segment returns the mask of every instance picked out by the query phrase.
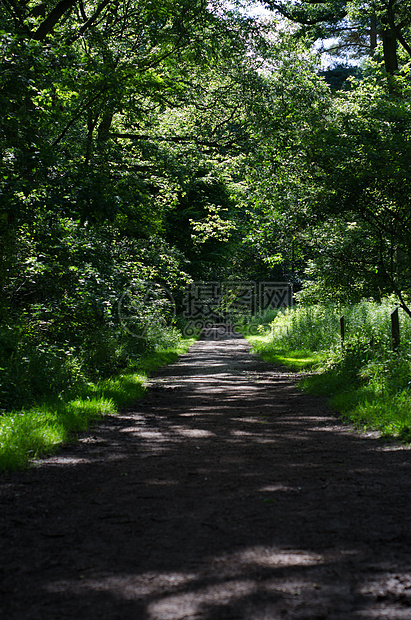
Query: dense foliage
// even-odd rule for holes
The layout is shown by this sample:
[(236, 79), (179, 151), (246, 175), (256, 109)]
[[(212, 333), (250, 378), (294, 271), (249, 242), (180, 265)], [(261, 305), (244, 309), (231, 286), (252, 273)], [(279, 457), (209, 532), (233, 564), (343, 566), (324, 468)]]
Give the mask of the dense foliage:
[[(403, 311), (399, 313), (400, 333), (400, 343), (393, 346), (390, 315), (395, 308), (395, 299), (387, 299), (381, 303), (365, 301), (347, 306), (332, 304), (320, 304), (296, 307), (280, 313), (272, 320), (259, 327), (261, 335), (252, 337), (254, 348), (266, 359), (298, 369), (310, 367), (316, 370), (300, 382), (304, 390), (327, 397), (333, 408), (342, 415), (344, 419), (364, 429), (379, 430), (385, 435), (398, 437), (409, 442), (411, 438), (411, 422), (410, 418), (411, 396), (411, 324), (407, 315)], [(341, 340), (340, 319), (343, 315), (345, 320), (344, 340)]]
[(382, 56), (387, 73), (392, 74), (398, 70), (401, 56), (411, 57), (411, 5), (409, 0), (374, 0), (370, 2), (359, 0), (299, 0), (290, 2), (290, 0), (265, 0), (265, 3), (298, 26), (299, 33), (309, 35), (312, 40), (321, 39), (325, 48), (332, 54), (342, 57), (361, 58), (365, 55)]
[[(246, 52), (256, 34), (253, 22), (214, 3), (135, 0), (131, 2), (63, 1), (4, 3), (1, 8), (0, 101), (3, 118), (0, 133), (1, 230), (0, 283), (3, 293), (0, 303), (0, 355), (2, 407), (14, 407), (40, 398), (46, 389), (60, 393), (97, 376), (105, 376), (125, 366), (132, 357), (151, 347), (173, 343), (177, 335), (170, 321), (165, 321), (156, 299), (148, 300), (140, 318), (133, 315), (133, 329), (126, 329), (118, 306), (125, 294), (143, 282), (152, 282), (176, 292), (191, 279), (213, 271), (198, 260), (199, 248), (208, 252), (215, 271), (226, 262), (234, 203), (222, 172), (224, 159), (244, 149), (245, 106), (241, 97), (248, 88), (254, 61)], [(207, 230), (207, 222), (217, 213), (221, 226)], [(189, 260), (198, 267), (188, 269)]]

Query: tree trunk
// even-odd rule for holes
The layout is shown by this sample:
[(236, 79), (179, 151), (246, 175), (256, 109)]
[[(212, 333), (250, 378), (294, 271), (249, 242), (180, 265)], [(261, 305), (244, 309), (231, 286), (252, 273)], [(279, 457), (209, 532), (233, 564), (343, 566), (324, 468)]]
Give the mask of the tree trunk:
[(373, 57), (377, 46), (377, 22), (375, 14), (371, 17), (370, 30), (370, 55)]
[(75, 4), (78, 0), (61, 0), (57, 5), (40, 25), (36, 32), (32, 36), (32, 38), (39, 41), (43, 41), (48, 34), (52, 31), (54, 27), (66, 11), (70, 10)]
[(98, 136), (97, 138), (99, 142), (107, 142), (110, 136), (110, 129), (113, 117), (113, 113), (105, 113), (99, 125), (98, 130)]
[(392, 17), (391, 13), (392, 7), (392, 2), (390, 0), (387, 14), (381, 21), (382, 30), (381, 33), (383, 44), (384, 63), (386, 72), (391, 75), (398, 71), (397, 44), (397, 37), (391, 21)]

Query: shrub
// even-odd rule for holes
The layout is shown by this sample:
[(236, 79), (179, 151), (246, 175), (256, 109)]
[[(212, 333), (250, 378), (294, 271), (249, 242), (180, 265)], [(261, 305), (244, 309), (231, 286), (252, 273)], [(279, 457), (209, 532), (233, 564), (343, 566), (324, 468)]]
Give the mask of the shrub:
[[(294, 361), (296, 349), (303, 349), (308, 360), (310, 351), (321, 353), (324, 359), (317, 367), (317, 372), (301, 382), (302, 388), (313, 393), (326, 395), (335, 409), (343, 413), (344, 417), (362, 427), (367, 426), (378, 429), (385, 434), (395, 434), (406, 440), (411, 440), (411, 321), (404, 313), (400, 313), (401, 347), (396, 353), (392, 349), (390, 315), (395, 307), (393, 300), (389, 298), (380, 303), (366, 300), (350, 306), (324, 305), (299, 306), (280, 312), (265, 331), (264, 343), (256, 340), (255, 349), (263, 352), (265, 358), (282, 363), (288, 359), (293, 367), (298, 367)], [(342, 314), (345, 318), (345, 341), (343, 347), (340, 341), (339, 320)], [(316, 359), (313, 352), (310, 358)]]

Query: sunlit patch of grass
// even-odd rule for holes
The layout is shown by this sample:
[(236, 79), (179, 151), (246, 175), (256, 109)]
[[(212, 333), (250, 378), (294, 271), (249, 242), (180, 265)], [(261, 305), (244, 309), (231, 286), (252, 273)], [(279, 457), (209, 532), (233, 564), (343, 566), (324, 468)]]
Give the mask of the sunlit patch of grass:
[(411, 442), (411, 394), (408, 392), (403, 392), (394, 396), (380, 396), (373, 400), (364, 399), (348, 411), (348, 415), (342, 415), (361, 429), (375, 429), (381, 432), (386, 437), (392, 436), (397, 437), (407, 442)]
[[(256, 325), (260, 335), (248, 337), (255, 351), (265, 360), (296, 370), (316, 369), (301, 380), (298, 385), (306, 392), (326, 397), (333, 410), (341, 414), (342, 418), (361, 429), (376, 430), (386, 437), (394, 437), (411, 443), (411, 323), (405, 315), (401, 315), (401, 348), (394, 353), (392, 347), (389, 316), (395, 306), (391, 298), (379, 303), (366, 301), (343, 308), (328, 306), (297, 307), (280, 312), (269, 325)], [(346, 324), (345, 342), (342, 348), (339, 338), (339, 318), (341, 314), (345, 316)]]
[(65, 439), (63, 424), (57, 422), (56, 415), (47, 411), (33, 408), (32, 410), (6, 414), (0, 418), (0, 470), (12, 470), (17, 469), (25, 465), (29, 459), (51, 448)]
[(91, 398), (87, 399), (81, 398), (73, 400), (62, 406), (57, 413), (58, 419), (63, 425), (66, 432), (78, 431), (87, 429), (92, 421), (104, 416), (117, 413), (118, 409), (112, 399), (100, 397), (98, 398)]
[(310, 369), (314, 367), (326, 359), (326, 355), (321, 352), (315, 352), (305, 349), (289, 350), (285, 348), (273, 346), (269, 339), (269, 335), (260, 335), (258, 336), (248, 336), (247, 339), (252, 345), (252, 352), (258, 353), (263, 360), (286, 368), (298, 371)]
[(118, 375), (84, 386), (75, 393), (68, 394), (62, 399), (35, 406), (28, 410), (6, 413), (0, 416), (0, 471), (16, 470), (26, 466), (32, 458), (51, 453), (61, 444), (69, 439), (74, 433), (85, 430), (95, 421), (107, 415), (112, 415), (144, 395), (148, 374), (161, 366), (173, 362), (190, 347), (194, 340), (185, 338), (176, 347), (151, 353), (137, 359), (124, 371)]
[(111, 402), (116, 409), (120, 409), (136, 399), (143, 397), (145, 390), (145, 384), (147, 377), (146, 373), (141, 372), (137, 373), (132, 370), (123, 372), (117, 376), (99, 381), (95, 384), (90, 384), (84, 389), (80, 393), (82, 400), (103, 401)]
[(262, 359), (298, 371), (311, 369), (316, 366), (324, 360), (324, 354), (305, 350), (288, 351), (279, 349), (278, 350), (263, 352), (261, 354)]

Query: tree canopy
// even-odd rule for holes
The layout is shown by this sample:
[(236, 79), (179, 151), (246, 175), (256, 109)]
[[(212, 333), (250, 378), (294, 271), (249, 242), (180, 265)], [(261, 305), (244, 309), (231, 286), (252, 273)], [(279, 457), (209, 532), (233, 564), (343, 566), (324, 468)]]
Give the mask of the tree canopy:
[(369, 2), (363, 2), (359, 0), (300, 0), (296, 2), (288, 0), (265, 0), (265, 4), (273, 9), (286, 18), (299, 25), (302, 33), (307, 34), (313, 39), (335, 39), (329, 49), (335, 53), (340, 53), (348, 50), (355, 51), (357, 56), (362, 56), (367, 53), (372, 56), (375, 52), (379, 41), (381, 41), (385, 68), (388, 73), (394, 73), (399, 68), (398, 51), (398, 45), (409, 60), (411, 56), (411, 3), (407, 0), (380, 0)]

